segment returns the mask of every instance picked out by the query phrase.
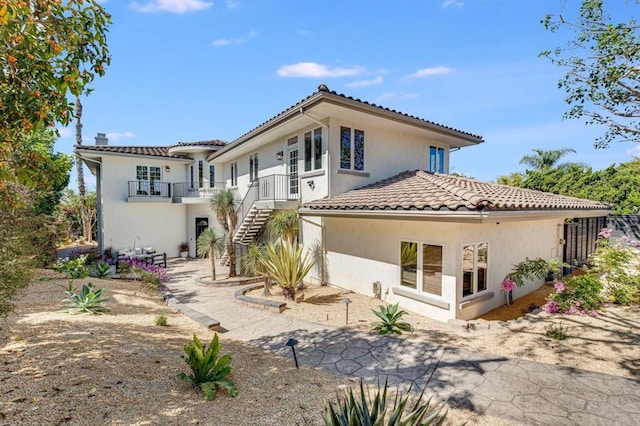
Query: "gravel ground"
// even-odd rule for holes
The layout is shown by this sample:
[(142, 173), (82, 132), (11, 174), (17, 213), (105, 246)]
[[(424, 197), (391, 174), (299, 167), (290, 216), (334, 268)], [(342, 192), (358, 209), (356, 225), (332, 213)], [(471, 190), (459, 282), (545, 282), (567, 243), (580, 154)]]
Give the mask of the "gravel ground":
[[(324, 403), (354, 382), (303, 366), (296, 370), (291, 360), (266, 353), (252, 346), (220, 336), (224, 353), (231, 353), (235, 369), (231, 378), (238, 384), (239, 395), (235, 398), (220, 393), (213, 402), (207, 402), (202, 394), (175, 377), (187, 368), (180, 356), (194, 333), (208, 343), (213, 334), (165, 305), (156, 291), (149, 290), (134, 282), (91, 280), (97, 287), (105, 287), (111, 310), (106, 316), (71, 315), (59, 311), (66, 281), (50, 271), (41, 271), (41, 278), (16, 300), (16, 311), (0, 323), (0, 424), (51, 425), (65, 424), (154, 425), (202, 424), (213, 425), (310, 425), (321, 424)], [(501, 419), (480, 416), (459, 410), (450, 410), (450, 424), (505, 425), (511, 424)], [(154, 321), (159, 313), (168, 316), (168, 327), (155, 326)]]
[[(603, 373), (634, 379), (640, 379), (640, 308), (607, 304), (597, 317), (585, 315), (551, 315), (544, 313), (523, 317), (515, 321), (508, 321), (505, 326), (487, 331), (448, 330), (434, 325), (430, 319), (412, 312), (403, 318), (413, 325), (414, 333), (402, 335), (409, 339), (428, 340), (442, 345), (474, 350), (496, 355), (519, 358)], [(304, 290), (304, 301), (300, 303), (288, 302), (288, 309), (281, 314), (340, 327), (345, 327), (345, 305), (342, 301), (347, 297), (352, 301), (349, 305), (349, 323), (347, 327), (366, 331), (370, 329), (370, 322), (377, 320), (371, 310), (376, 309), (383, 301), (334, 287), (307, 286)], [(545, 327), (552, 323), (557, 325), (561, 322), (566, 329), (567, 339), (556, 340), (545, 337)], [(271, 299), (284, 301), (279, 288), (273, 287)], [(261, 298), (262, 290), (258, 289), (246, 294)], [(522, 307), (518, 304), (512, 307), (520, 314)]]

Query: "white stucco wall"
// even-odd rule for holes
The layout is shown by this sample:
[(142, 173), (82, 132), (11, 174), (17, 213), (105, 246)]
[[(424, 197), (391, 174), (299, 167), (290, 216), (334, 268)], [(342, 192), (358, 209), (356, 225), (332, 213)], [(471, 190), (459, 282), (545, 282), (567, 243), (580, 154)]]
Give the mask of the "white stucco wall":
[[(104, 246), (116, 249), (134, 247), (143, 247), (152, 246), (159, 252), (166, 252), (168, 256), (178, 256), (178, 243), (186, 240), (186, 205), (168, 202), (161, 203), (153, 202), (127, 202), (128, 190), (128, 182), (136, 180), (136, 165), (157, 166), (161, 168), (163, 182), (186, 182), (184, 163), (150, 157), (132, 157), (105, 155), (102, 158), (102, 210)], [(165, 171), (166, 165), (170, 166), (170, 172)]]
[[(327, 254), (327, 282), (333, 285), (367, 295), (373, 295), (373, 282), (377, 281), (382, 284), (382, 299), (390, 303), (400, 302), (401, 306), (435, 319), (444, 320), (452, 318), (471, 319), (503, 304), (504, 298), (500, 291), (500, 283), (512, 266), (528, 257), (550, 259), (558, 254), (558, 228), (562, 223), (561, 219), (476, 224), (378, 219), (360, 219), (324, 217), (325, 242)], [(441, 297), (433, 296), (438, 300), (449, 303), (449, 310), (394, 293), (393, 288), (399, 286), (400, 276), (400, 243), (404, 240), (443, 246), (443, 284)], [(462, 299), (462, 248), (466, 243), (489, 242), (488, 291)], [(321, 227), (302, 223), (303, 241), (305, 248), (322, 238)], [(528, 283), (514, 291), (514, 298), (520, 297), (538, 287), (542, 281)], [(461, 308), (459, 303), (493, 291), (493, 297)], [(305, 221), (320, 222), (320, 217), (304, 216)], [(310, 274), (309, 282), (316, 282), (318, 271)]]
[[(425, 131), (420, 136), (414, 131), (410, 132), (399, 131), (402, 127), (396, 122), (392, 128), (384, 127), (389, 121), (376, 117), (365, 117), (361, 121), (354, 122), (332, 117), (330, 121), (330, 147), (329, 151), (331, 156), (331, 194), (337, 194), (385, 179), (404, 171), (418, 169), (427, 170), (429, 166), (429, 146), (435, 146), (445, 149), (445, 173), (448, 173), (449, 161), (449, 149), (448, 145), (433, 141)], [(365, 174), (353, 174), (343, 173), (340, 169), (340, 130), (342, 126), (365, 131), (364, 149), (365, 153)]]

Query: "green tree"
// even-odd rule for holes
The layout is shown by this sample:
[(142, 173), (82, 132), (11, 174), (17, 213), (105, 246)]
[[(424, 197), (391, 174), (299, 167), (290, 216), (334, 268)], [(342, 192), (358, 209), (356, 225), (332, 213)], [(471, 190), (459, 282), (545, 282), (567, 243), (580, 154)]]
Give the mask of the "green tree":
[(576, 153), (574, 149), (567, 147), (555, 150), (531, 149), (536, 154), (523, 156), (519, 163), (535, 168), (533, 170), (544, 171), (556, 167), (561, 167), (565, 166), (557, 163), (565, 156), (570, 153)]
[(110, 16), (96, 0), (37, 1), (11, 0), (0, 0), (0, 97), (0, 190), (23, 174), (28, 172), (30, 167), (39, 163), (39, 156), (21, 158), (19, 163), (13, 155), (21, 135), (30, 133), (37, 128), (49, 128), (57, 123), (68, 124), (72, 119), (73, 105), (67, 101), (67, 94), (77, 96), (84, 92), (95, 76), (102, 76), (110, 60), (106, 42), (107, 27), (110, 23)]
[(516, 187), (522, 187), (526, 176), (525, 174), (518, 172), (514, 172), (510, 174), (503, 176), (497, 176), (497, 183), (503, 185), (511, 186)]
[(297, 209), (286, 209), (284, 210), (276, 210), (270, 216), (266, 226), (268, 234), (273, 239), (281, 238), (285, 239), (291, 243), (297, 242), (299, 229), (299, 219)]
[(234, 247), (233, 238), (237, 224), (238, 217), (237, 213), (240, 202), (234, 190), (226, 189), (217, 193), (211, 198), (210, 206), (227, 235), (226, 251), (229, 257), (229, 277), (236, 277), (236, 257)]
[(213, 228), (208, 228), (200, 234), (196, 241), (196, 246), (197, 254), (201, 257), (209, 256), (211, 265), (211, 279), (215, 281), (216, 279), (216, 264), (215, 266), (216, 258), (215, 253), (221, 251), (224, 245), (224, 236), (219, 234)]
[[(569, 69), (557, 85), (566, 92), (565, 102), (571, 107), (564, 117), (573, 118), (585, 117), (590, 124), (600, 124), (607, 127), (605, 134), (596, 140), (595, 145), (599, 148), (607, 147), (613, 140), (640, 142), (640, 128), (638, 121), (640, 117), (640, 28), (633, 14), (626, 22), (614, 22), (605, 9), (603, 0), (583, 0), (576, 20), (566, 19), (561, 15), (547, 15), (542, 22), (545, 28), (553, 33), (571, 32), (573, 37), (566, 46), (543, 52), (539, 55), (549, 58), (555, 65)], [(637, 13), (638, 0), (626, 2), (632, 14)]]
[[(68, 189), (64, 194), (63, 199), (60, 204), (61, 215), (67, 226), (67, 234), (70, 238), (72, 234), (82, 235), (88, 241), (92, 241), (97, 234), (97, 196), (95, 191), (90, 191), (83, 197), (79, 194), (75, 193), (72, 189)], [(90, 231), (88, 239), (84, 232), (85, 221), (88, 224)]]

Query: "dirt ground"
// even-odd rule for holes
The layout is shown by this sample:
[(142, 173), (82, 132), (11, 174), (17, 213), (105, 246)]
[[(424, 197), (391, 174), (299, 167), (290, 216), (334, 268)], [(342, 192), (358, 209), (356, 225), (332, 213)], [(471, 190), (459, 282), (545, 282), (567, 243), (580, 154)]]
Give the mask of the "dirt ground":
[[(547, 294), (554, 288), (544, 284), (540, 289), (526, 297), (516, 300), (511, 307), (501, 307), (483, 316), (484, 319), (520, 318), (516, 320), (506, 322), (504, 326), (486, 331), (478, 330), (454, 330), (442, 328), (428, 318), (410, 311), (403, 318), (413, 326), (413, 333), (402, 334), (405, 338), (426, 340), (448, 346), (480, 351), (495, 355), (519, 358), (615, 375), (640, 380), (640, 308), (607, 304), (597, 317), (586, 315), (552, 315), (545, 313), (524, 316), (523, 312), (532, 302), (541, 305)], [(318, 323), (369, 331), (371, 322), (377, 319), (371, 311), (384, 302), (373, 298), (334, 287), (308, 286), (304, 289), (304, 301), (299, 303), (289, 302), (282, 315), (291, 316)], [(565, 326), (567, 337), (564, 341), (545, 337), (545, 327), (550, 324), (559, 325)], [(285, 300), (277, 287), (272, 289), (272, 300)], [(343, 299), (350, 298), (348, 324), (346, 324), (346, 308)], [(247, 295), (261, 298), (262, 290), (258, 288)]]
[[(347, 379), (303, 366), (296, 370), (291, 360), (262, 351), (250, 345), (220, 336), (223, 353), (231, 353), (234, 367), (232, 378), (238, 385), (239, 395), (233, 399), (223, 392), (213, 401), (207, 402), (201, 393), (177, 378), (177, 374), (188, 369), (180, 357), (195, 332), (203, 342), (210, 342), (212, 333), (165, 305), (157, 291), (144, 288), (137, 282), (90, 279), (98, 287), (104, 287), (111, 311), (104, 315), (71, 315), (60, 312), (66, 281), (50, 271), (42, 271), (39, 278), (16, 301), (16, 311), (0, 322), (0, 424), (51, 425), (102, 425), (174, 425), (195, 424), (218, 425), (321, 425), (324, 404), (346, 388), (357, 384)], [(449, 424), (508, 425), (507, 421), (458, 410), (449, 410)], [(155, 326), (155, 317), (161, 314), (168, 316), (168, 327)]]

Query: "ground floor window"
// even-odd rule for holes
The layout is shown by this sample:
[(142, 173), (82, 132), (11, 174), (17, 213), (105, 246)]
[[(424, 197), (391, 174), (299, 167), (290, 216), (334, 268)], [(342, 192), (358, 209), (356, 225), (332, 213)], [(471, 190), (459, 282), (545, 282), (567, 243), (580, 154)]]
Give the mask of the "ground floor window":
[(400, 260), (401, 271), (401, 278), (400, 282), (401, 286), (413, 289), (417, 291), (439, 296), (442, 296), (442, 246), (416, 242), (400, 241), (401, 261)]
[(487, 289), (488, 273), (488, 242), (465, 244), (463, 248), (463, 297), (468, 296), (483, 291)]

